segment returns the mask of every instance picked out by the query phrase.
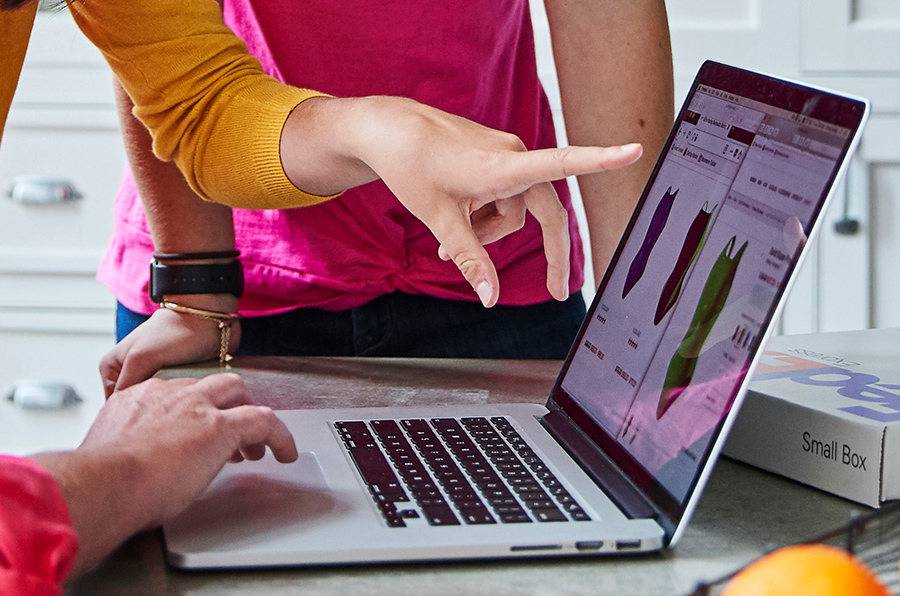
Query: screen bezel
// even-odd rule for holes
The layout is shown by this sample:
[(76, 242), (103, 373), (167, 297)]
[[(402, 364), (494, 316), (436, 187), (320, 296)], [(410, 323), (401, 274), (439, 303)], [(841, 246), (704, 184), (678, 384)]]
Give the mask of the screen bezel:
[(679, 524), (691, 504), (691, 498), (706, 470), (714, 460), (714, 450), (721, 445), (722, 430), (733, 421), (735, 403), (745, 388), (760, 351), (761, 344), (770, 333), (773, 319), (783, 305), (786, 290), (790, 287), (802, 256), (799, 250), (791, 261), (785, 283), (781, 285), (761, 327), (767, 332), (759, 334), (726, 407), (726, 413), (712, 431), (712, 436), (684, 501), (680, 502), (673, 496), (573, 400), (562, 388), (563, 381), (609, 281), (611, 271), (619, 261), (625, 244), (634, 227), (681, 123), (688, 118), (688, 107), (701, 85), (709, 87), (849, 129), (851, 133), (845, 143), (804, 231), (810, 239), (833, 190), (834, 182), (844, 167), (851, 149), (858, 141), (859, 133), (868, 113), (868, 103), (863, 100), (707, 60), (702, 66), (692, 85), (641, 197), (596, 294), (554, 387), (547, 406), (552, 410), (561, 411), (573, 421), (645, 496), (663, 518), (662, 523), (668, 534)]

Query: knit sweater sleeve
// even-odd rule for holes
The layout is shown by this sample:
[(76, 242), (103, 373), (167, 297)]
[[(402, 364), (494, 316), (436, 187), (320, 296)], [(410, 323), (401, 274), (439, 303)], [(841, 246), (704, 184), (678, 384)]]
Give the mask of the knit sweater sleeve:
[(15, 10), (0, 11), (0, 40), (2, 40), (2, 50), (0, 50), (0, 138), (3, 130), (22, 67), (38, 3), (34, 3)]
[(315, 204), (328, 198), (303, 193), (292, 184), (285, 174), (280, 161), (280, 135), (287, 117), (298, 104), (321, 93), (287, 86), (264, 74), (258, 61), (247, 53), (245, 44), (224, 25), (217, 0), (156, 0), (152, 2), (113, 0), (80, 0), (69, 5), (78, 26), (101, 51), (135, 104), (135, 115), (148, 127), (153, 137), (153, 150), (160, 159), (175, 161), (194, 190), (203, 198), (241, 208), (284, 208)]
[(62, 584), (72, 568), (78, 547), (78, 542), (63, 495), (51, 475), (41, 467), (27, 459), (0, 456), (0, 594), (15, 594), (19, 596), (62, 594)]

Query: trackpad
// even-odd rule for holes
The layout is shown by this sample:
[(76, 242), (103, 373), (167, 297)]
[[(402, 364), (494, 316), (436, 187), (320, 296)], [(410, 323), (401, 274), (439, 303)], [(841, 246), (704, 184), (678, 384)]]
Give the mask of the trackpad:
[(308, 528), (344, 509), (329, 488), (315, 453), (301, 452), (297, 461), (289, 464), (278, 463), (270, 454), (260, 461), (226, 465), (207, 490), (184, 513), (165, 525), (166, 541), (189, 542), (191, 551), (226, 550), (258, 542), (261, 536), (271, 536), (295, 531), (298, 523)]

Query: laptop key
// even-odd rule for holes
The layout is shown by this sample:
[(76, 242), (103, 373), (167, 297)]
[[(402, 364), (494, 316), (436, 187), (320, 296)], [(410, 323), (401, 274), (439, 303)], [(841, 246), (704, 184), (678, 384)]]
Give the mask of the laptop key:
[(435, 505), (422, 507), (423, 513), (429, 524), (434, 526), (453, 525), (460, 525), (459, 521), (449, 506), (445, 505)]
[(521, 509), (517, 512), (503, 513), (498, 514), (502, 523), (532, 523), (533, 521), (530, 516)]
[(526, 501), (526, 505), (533, 510), (545, 510), (556, 509), (555, 505), (552, 501), (548, 500), (536, 500), (532, 501), (528, 500), (530, 501)]
[(537, 517), (538, 521), (545, 522), (568, 521), (568, 518), (560, 510), (555, 507), (542, 509), (535, 509), (531, 512)]
[(576, 511), (571, 511), (569, 512), (572, 518), (576, 521), (590, 521), (591, 519), (589, 515), (585, 512), (580, 509)]
[(422, 497), (416, 497), (416, 501), (421, 507), (438, 506), (446, 506), (446, 500), (441, 496), (436, 496), (432, 497), (428, 496), (424, 496)]
[(383, 455), (377, 447), (371, 448), (357, 448), (349, 450), (352, 457), (360, 472), (369, 485), (392, 484), (397, 482), (396, 476)]
[(467, 524), (493, 524), (497, 522), (485, 507), (481, 506), (473, 509), (460, 509), (460, 513)]
[(404, 492), (396, 492), (381, 493), (370, 491), (376, 503), (388, 503), (407, 502), (410, 500)]

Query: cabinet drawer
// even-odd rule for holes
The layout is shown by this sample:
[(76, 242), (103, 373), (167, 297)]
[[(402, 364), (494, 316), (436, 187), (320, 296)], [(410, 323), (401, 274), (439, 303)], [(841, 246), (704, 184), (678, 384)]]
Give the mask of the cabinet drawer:
[(82, 399), (81, 403), (58, 410), (28, 410), (15, 405), (6, 399), (0, 399), (0, 453), (22, 455), (47, 450), (70, 449), (78, 446), (104, 402), (104, 398), (98, 370), (99, 358), (115, 343), (112, 334), (50, 334), (35, 332), (8, 332), (0, 330), (0, 357), (3, 363), (0, 373), (0, 395), (5, 395), (9, 387), (16, 381), (34, 379), (60, 381), (72, 385)]
[[(42, 273), (88, 275), (87, 269), (96, 269), (112, 231), (114, 199), (120, 183), (125, 157), (113, 99), (113, 75), (100, 54), (81, 33), (66, 10), (38, 13), (16, 95), (12, 104), (0, 152), (0, 276), (13, 271)], [(13, 201), (9, 195), (15, 178), (34, 177), (64, 181), (76, 190), (82, 197), (71, 202), (38, 204)], [(6, 292), (0, 303), (10, 303)]]
[(67, 273), (18, 273), (0, 269), (0, 330), (19, 319), (12, 315), (21, 313), (21, 322), (15, 325), (19, 328), (38, 328), (46, 330), (53, 318), (33, 314), (25, 318), (25, 313), (33, 313), (38, 309), (82, 311), (86, 314), (102, 312), (109, 318), (109, 325), (103, 325), (102, 330), (110, 331), (114, 316), (115, 298), (108, 288), (95, 279), (95, 266), (89, 271), (81, 273), (74, 271)]
[[(114, 198), (119, 186), (125, 161), (123, 146), (117, 130), (36, 129), (24, 127), (8, 126), (0, 150), (0, 263), (11, 260), (11, 255), (35, 254), (46, 255), (56, 254), (66, 258), (91, 256), (97, 264), (112, 232)], [(34, 176), (68, 181), (83, 197), (74, 201), (58, 204), (32, 204), (13, 202), (8, 195), (15, 177)]]

